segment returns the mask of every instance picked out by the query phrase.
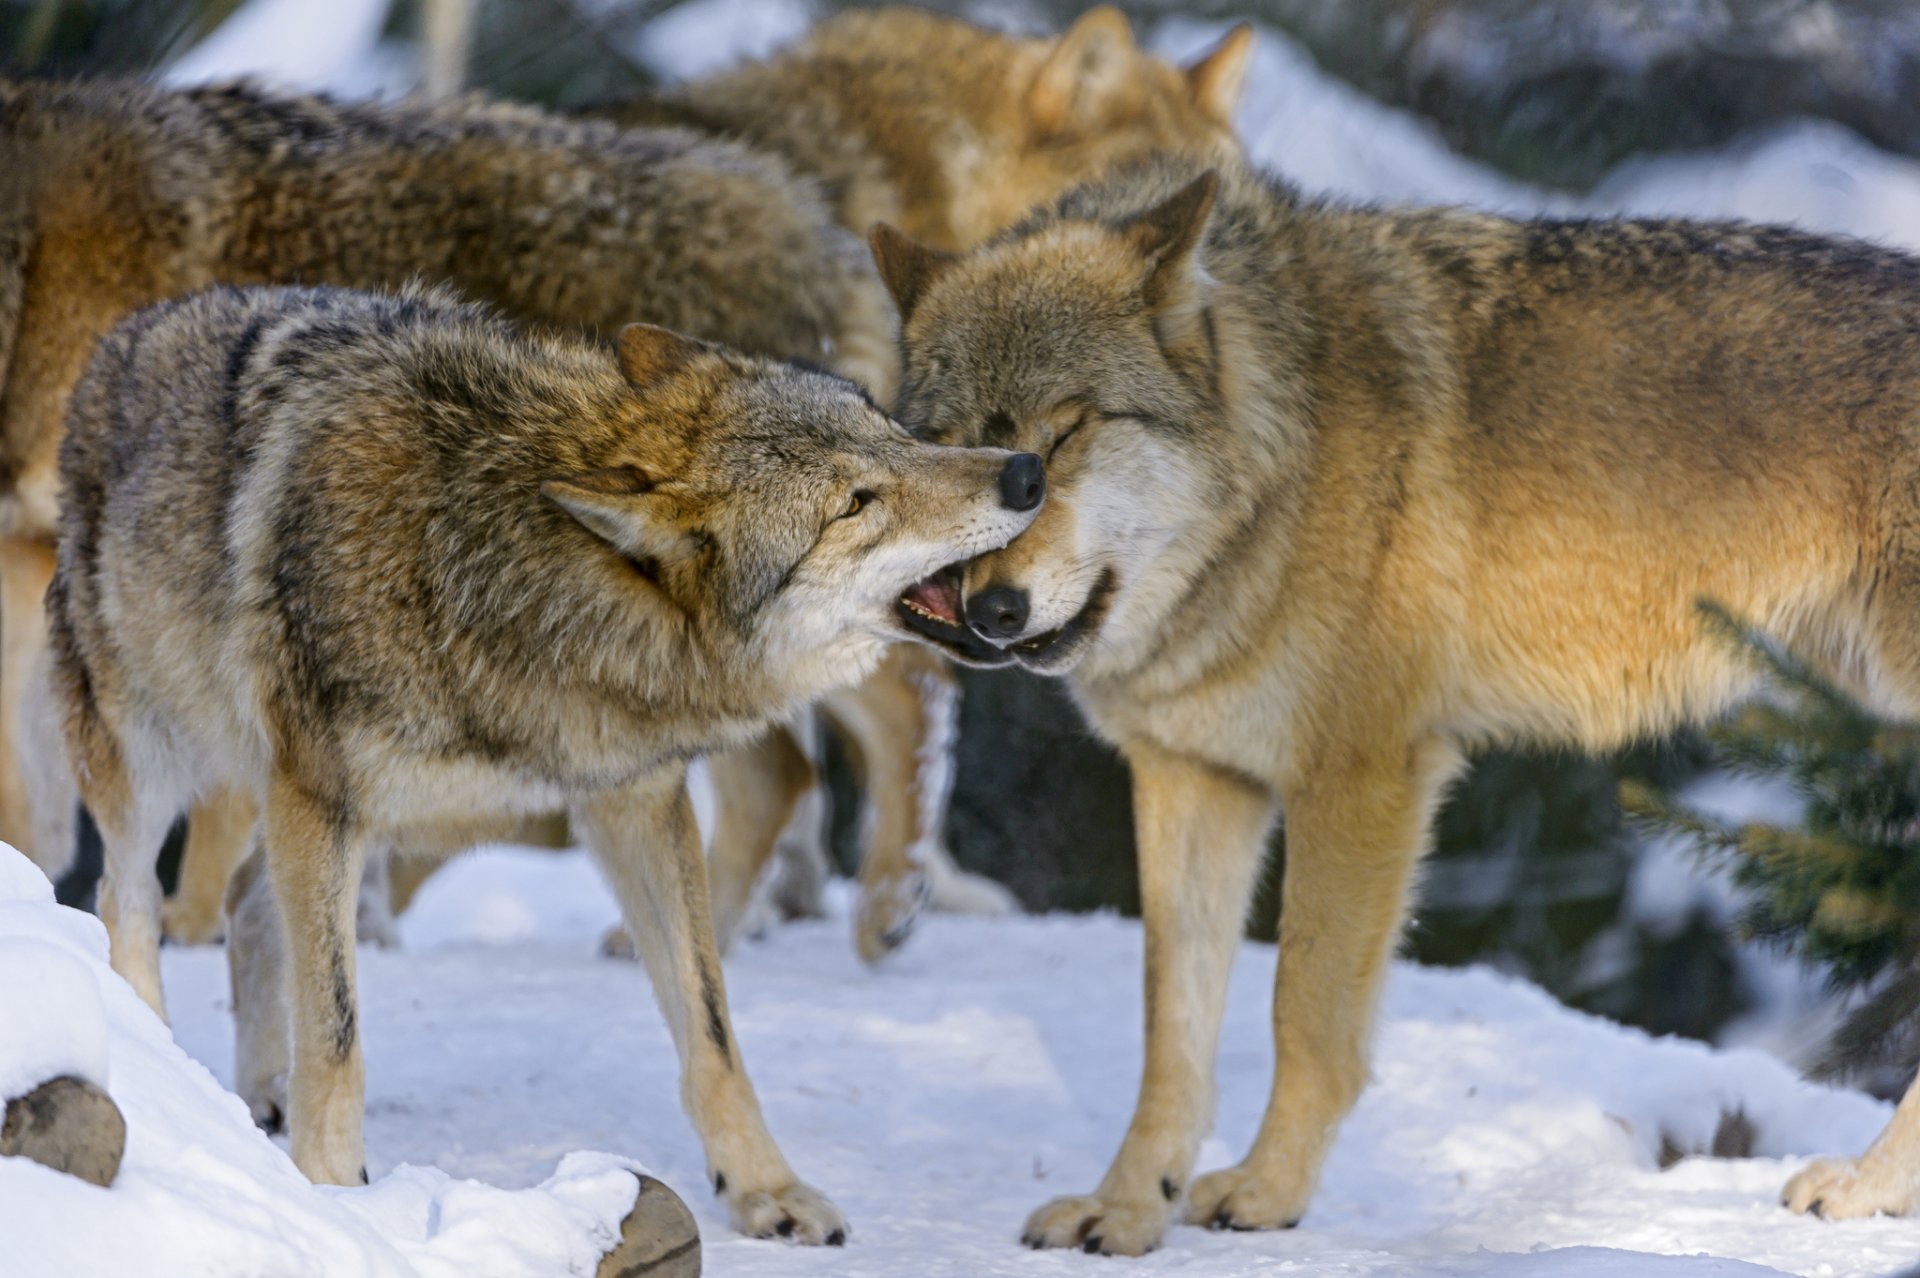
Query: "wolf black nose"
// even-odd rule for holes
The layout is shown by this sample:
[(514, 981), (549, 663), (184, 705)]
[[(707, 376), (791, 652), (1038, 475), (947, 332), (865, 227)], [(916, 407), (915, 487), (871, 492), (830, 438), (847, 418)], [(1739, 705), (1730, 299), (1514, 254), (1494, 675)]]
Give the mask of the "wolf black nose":
[(1007, 640), (1018, 636), (1025, 627), (1029, 613), (1029, 601), (1026, 591), (1009, 586), (999, 586), (985, 590), (968, 600), (965, 610), (969, 626), (982, 637), (991, 640)]
[(1000, 476), (999, 487), (1002, 503), (1006, 507), (1017, 512), (1025, 512), (1037, 508), (1045, 496), (1046, 484), (1043, 462), (1039, 456), (1031, 453), (1019, 453), (1010, 458)]

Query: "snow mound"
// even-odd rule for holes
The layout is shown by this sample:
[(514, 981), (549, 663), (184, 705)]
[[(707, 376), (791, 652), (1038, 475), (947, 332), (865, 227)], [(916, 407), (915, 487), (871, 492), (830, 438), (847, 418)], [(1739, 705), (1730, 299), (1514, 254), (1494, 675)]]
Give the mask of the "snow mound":
[(569, 1154), (532, 1189), (500, 1190), (431, 1168), (401, 1167), (362, 1190), (310, 1186), (283, 1151), (253, 1126), (244, 1105), (174, 1043), (167, 1029), (107, 965), (107, 938), (97, 919), (54, 904), (50, 885), (21, 853), (0, 843), (0, 1096), (17, 1095), (60, 1073), (76, 1073), (108, 1087), (128, 1123), (126, 1155), (115, 1184), (104, 1190), (21, 1158), (0, 1158), (0, 1269), (12, 1278), (63, 1278), (152, 1273), (250, 1276), (312, 1274), (427, 1276), (591, 1274), (615, 1238), (636, 1191), (629, 1161), (602, 1154)]

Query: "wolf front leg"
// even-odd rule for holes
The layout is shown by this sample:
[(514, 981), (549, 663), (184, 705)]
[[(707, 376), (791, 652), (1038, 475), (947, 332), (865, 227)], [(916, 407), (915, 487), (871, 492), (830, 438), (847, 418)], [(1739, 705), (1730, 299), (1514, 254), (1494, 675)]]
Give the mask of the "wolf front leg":
[(581, 827), (621, 905), (625, 924), (645, 965), (681, 1060), (683, 1101), (704, 1146), (714, 1187), (727, 1203), (734, 1227), (749, 1235), (839, 1246), (848, 1235), (845, 1218), (825, 1196), (798, 1181), (767, 1129), (731, 1027), (710, 914), (705, 868), (683, 768), (672, 768), (584, 804), (578, 814)]
[(1782, 1203), (1795, 1212), (1837, 1220), (1883, 1215), (1902, 1216), (1920, 1213), (1920, 1078), (1907, 1091), (1888, 1126), (1861, 1157), (1848, 1159), (1817, 1159), (1789, 1181), (1782, 1194)]
[(1030, 1216), (1022, 1238), (1032, 1247), (1076, 1247), (1095, 1253), (1137, 1255), (1152, 1249), (1178, 1214), (1200, 1140), (1212, 1118), (1215, 1056), (1228, 975), (1275, 805), (1272, 795), (1247, 779), (1148, 747), (1129, 744), (1124, 749), (1132, 765), (1145, 941), (1146, 1060), (1137, 1106), (1123, 1144), (1101, 1184), (1091, 1196), (1057, 1198)]
[(221, 789), (204, 796), (191, 808), (176, 890), (163, 904), (163, 929), (170, 942), (194, 945), (219, 941), (223, 924), (222, 905), (232, 873), (253, 848), (258, 814), (254, 796), (239, 787)]
[(357, 1022), (355, 919), (366, 841), (338, 810), (284, 774), (274, 777), (268, 788), (264, 829), (268, 873), (279, 907), (291, 980), (292, 1046), (288, 1114), (294, 1163), (315, 1184), (358, 1185), (366, 1182), (363, 1134), (365, 1072)]
[(1415, 865), (1425, 848), (1438, 797), (1461, 766), (1457, 750), (1436, 740), (1405, 747), (1398, 738), (1385, 750), (1366, 752), (1336, 747), (1313, 751), (1315, 757), (1348, 762), (1318, 771), (1286, 792), (1287, 848), (1274, 1009), (1277, 1065), (1269, 1105), (1250, 1152), (1238, 1166), (1201, 1177), (1194, 1183), (1189, 1212), (1192, 1223), (1232, 1229), (1291, 1228), (1305, 1212), (1332, 1136), (1365, 1084), (1370, 1030), (1380, 990), (1399, 931)]

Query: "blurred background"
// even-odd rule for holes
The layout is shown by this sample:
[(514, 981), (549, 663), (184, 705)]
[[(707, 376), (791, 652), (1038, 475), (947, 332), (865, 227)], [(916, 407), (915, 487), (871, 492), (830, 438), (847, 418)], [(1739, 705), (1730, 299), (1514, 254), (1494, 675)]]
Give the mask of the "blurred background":
[[(1253, 21), (1260, 40), (1239, 123), (1254, 158), (1304, 187), (1366, 200), (1464, 203), (1515, 213), (1668, 213), (1778, 220), (1920, 248), (1920, 46), (1920, 8), (1905, 0), (1194, 0), (1125, 4), (1142, 44), (1176, 57), (1198, 52), (1235, 20)], [(1485, 963), (1531, 978), (1571, 1005), (1656, 1031), (1763, 1046), (1804, 1064), (1823, 1043), (1839, 1007), (1790, 955), (1745, 938), (1741, 891), (1672, 836), (1645, 836), (1621, 811), (1620, 781), (1640, 781), (1728, 819), (1798, 819), (1792, 787), (1730, 775), (1702, 738), (1687, 736), (1605, 759), (1501, 752), (1482, 757), (1446, 809), (1406, 949), (1422, 963)], [(1138, 910), (1127, 776), (1115, 756), (1090, 736), (1061, 686), (1022, 675), (966, 672), (962, 743), (948, 839), (960, 864), (1000, 879), (1032, 910)], [(431, 4), (406, 0), (0, 0), (0, 71), (8, 75), (160, 74), (181, 82), (246, 71), (286, 84), (358, 95), (404, 93), (419, 83)], [(466, 82), (491, 93), (570, 107), (631, 92), (774, 48), (833, 7), (783, 0), (479, 0), (467, 41)], [(1080, 4), (938, 6), (1013, 29), (1058, 30)], [(848, 767), (835, 761), (835, 851), (850, 864), (858, 800)], [(1272, 936), (1285, 834), (1280, 835), (1249, 932)]]

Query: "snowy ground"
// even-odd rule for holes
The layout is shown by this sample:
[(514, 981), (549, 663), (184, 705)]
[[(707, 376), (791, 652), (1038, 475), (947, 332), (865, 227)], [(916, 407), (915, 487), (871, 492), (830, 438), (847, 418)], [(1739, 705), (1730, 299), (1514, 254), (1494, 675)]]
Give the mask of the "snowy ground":
[[(1373, 1085), (1336, 1144), (1319, 1199), (1297, 1232), (1236, 1235), (1177, 1228), (1161, 1251), (1137, 1263), (1022, 1250), (1016, 1239), (1023, 1216), (1043, 1198), (1092, 1185), (1128, 1119), (1140, 1060), (1140, 928), (1117, 918), (928, 919), (899, 960), (876, 972), (855, 961), (845, 920), (785, 927), (731, 956), (727, 976), (739, 1039), (776, 1134), (802, 1174), (837, 1198), (856, 1228), (847, 1251), (811, 1251), (735, 1237), (703, 1187), (701, 1151), (677, 1104), (673, 1053), (637, 967), (596, 957), (594, 939), (615, 910), (581, 855), (492, 850), (461, 860), (431, 881), (404, 925), (405, 951), (361, 953), (372, 1191), (323, 1191), (337, 1201), (443, 1173), (510, 1189), (540, 1185), (571, 1150), (601, 1150), (638, 1160), (687, 1195), (702, 1223), (710, 1275), (1039, 1275), (1125, 1267), (1140, 1274), (1491, 1275), (1715, 1275), (1778, 1271), (1834, 1278), (1887, 1273), (1920, 1257), (1920, 1222), (1828, 1223), (1792, 1216), (1774, 1204), (1780, 1186), (1807, 1152), (1862, 1149), (1885, 1120), (1886, 1108), (1858, 1095), (1808, 1087), (1772, 1058), (1647, 1037), (1568, 1012), (1534, 988), (1484, 971), (1396, 970), (1389, 987)], [(1236, 968), (1222, 1048), (1220, 1130), (1201, 1155), (1208, 1168), (1231, 1160), (1258, 1122), (1268, 1075), (1271, 947), (1246, 945)], [(165, 969), (176, 1040), (224, 1082), (231, 1076), (231, 1036), (223, 955), (211, 948), (167, 951)], [(1742, 1108), (1758, 1129), (1760, 1158), (1655, 1166), (1663, 1136), (1699, 1148), (1727, 1109)], [(0, 1238), (18, 1228), (0, 1181)]]

